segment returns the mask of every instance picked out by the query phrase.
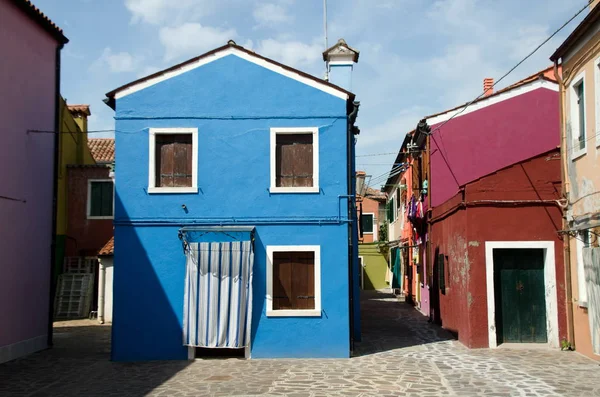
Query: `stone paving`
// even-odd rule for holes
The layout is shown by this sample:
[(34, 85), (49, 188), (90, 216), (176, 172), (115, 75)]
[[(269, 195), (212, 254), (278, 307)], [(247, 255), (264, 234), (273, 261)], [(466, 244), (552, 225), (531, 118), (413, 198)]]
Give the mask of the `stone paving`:
[(115, 363), (108, 361), (110, 345), (110, 328), (91, 321), (64, 322), (55, 324), (55, 348), (0, 365), (0, 396), (244, 396), (519, 396), (600, 396), (600, 364), (573, 352), (564, 352), (541, 349), (467, 349), (438, 327), (432, 325), (413, 308), (384, 293), (363, 293), (363, 342), (356, 344), (355, 357), (348, 359), (312, 360), (258, 360), (218, 359), (175, 362)]

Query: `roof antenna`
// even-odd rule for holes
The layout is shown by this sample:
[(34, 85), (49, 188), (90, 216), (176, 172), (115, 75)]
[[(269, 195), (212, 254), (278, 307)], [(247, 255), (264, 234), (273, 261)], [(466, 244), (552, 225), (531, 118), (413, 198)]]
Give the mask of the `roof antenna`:
[[(324, 31), (325, 47), (325, 51), (329, 48), (328, 45), (327, 21), (327, 0), (323, 0), (324, 20)], [(329, 80), (328, 65), (328, 61), (326, 61), (325, 64), (326, 67), (324, 80), (327, 81)]]

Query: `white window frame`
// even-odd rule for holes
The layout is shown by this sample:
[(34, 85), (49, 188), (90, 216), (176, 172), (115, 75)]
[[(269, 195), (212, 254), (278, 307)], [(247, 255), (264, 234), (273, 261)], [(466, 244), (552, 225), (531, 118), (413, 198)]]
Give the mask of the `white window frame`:
[[(319, 127), (304, 127), (282, 128), (275, 127), (270, 129), (270, 193), (320, 193), (319, 180)], [(276, 138), (278, 134), (312, 134), (313, 146), (313, 187), (280, 187), (276, 186)]]
[[(321, 249), (319, 245), (276, 245), (266, 247), (267, 255), (267, 269), (266, 275), (267, 279), (266, 314), (267, 317), (321, 317), (321, 270), (320, 251)], [(314, 279), (315, 309), (299, 309), (273, 310), (273, 254), (276, 252), (298, 252), (314, 252)]]
[(369, 213), (364, 213), (360, 214), (363, 216), (367, 215), (371, 215), (373, 220), (372, 225), (373, 223), (373, 231), (371, 232), (367, 232), (363, 231), (363, 234), (366, 235), (373, 235), (373, 241), (377, 241), (377, 234), (376, 219), (377, 221), (376, 214), (374, 213)]
[[(86, 208), (86, 213), (87, 219), (114, 219), (115, 199), (115, 187), (114, 180), (110, 179), (88, 179), (87, 193)], [(113, 187), (112, 214), (111, 216), (91, 216), (91, 201), (92, 200), (91, 193), (91, 187), (93, 182), (108, 182), (112, 183)]]
[(588, 86), (585, 80), (585, 71), (576, 76), (570, 85), (569, 89), (570, 101), (569, 99), (570, 107), (571, 144), (571, 159), (575, 160), (583, 156), (587, 153), (587, 149), (588, 129), (586, 128), (586, 141), (584, 141), (584, 148), (579, 149), (579, 136), (580, 132), (579, 119), (579, 107), (577, 103), (577, 95), (576, 88), (579, 84), (583, 84), (584, 90), (583, 100), (584, 118), (584, 128), (587, 127), (587, 104), (586, 99)]
[[(198, 128), (149, 128), (149, 154), (148, 193), (198, 193)], [(156, 187), (156, 160), (155, 156), (156, 150), (156, 135), (162, 135), (165, 134), (192, 134), (192, 187)]]
[(594, 63), (594, 87), (595, 95), (594, 93), (595, 99), (595, 129), (594, 133), (596, 137), (595, 139), (596, 147), (600, 149), (600, 57)]
[(577, 272), (578, 294), (577, 305), (581, 307), (588, 308), (588, 297), (587, 288), (585, 280), (585, 272), (583, 256), (583, 250), (586, 246), (582, 240), (583, 234), (588, 233), (588, 245), (591, 237), (588, 230), (579, 231), (576, 240)]

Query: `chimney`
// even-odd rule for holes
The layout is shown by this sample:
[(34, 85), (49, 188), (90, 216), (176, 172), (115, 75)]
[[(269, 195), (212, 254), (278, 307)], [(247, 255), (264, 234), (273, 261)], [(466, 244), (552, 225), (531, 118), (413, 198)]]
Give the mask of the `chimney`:
[(493, 90), (494, 80), (493, 78), (484, 78), (483, 83), (484, 96), (488, 96), (492, 94), (493, 94)]
[(354, 64), (358, 62), (359, 54), (360, 52), (347, 45), (344, 39), (339, 39), (336, 44), (323, 52), (323, 60), (326, 62), (328, 74), (328, 80), (334, 84), (349, 91), (352, 91), (352, 73)]

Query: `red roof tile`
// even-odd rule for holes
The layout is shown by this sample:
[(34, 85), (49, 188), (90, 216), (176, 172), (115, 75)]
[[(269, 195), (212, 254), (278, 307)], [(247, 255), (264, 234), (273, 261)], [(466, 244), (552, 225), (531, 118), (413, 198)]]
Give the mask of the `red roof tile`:
[(112, 138), (92, 138), (88, 140), (88, 146), (94, 159), (98, 163), (102, 163), (113, 162), (115, 159), (115, 140)]
[(78, 104), (76, 105), (67, 105), (68, 110), (72, 113), (83, 113), (90, 117), (91, 113), (89, 105), (83, 104)]
[(62, 44), (65, 44), (69, 42), (68, 38), (65, 37), (61, 28), (59, 27), (53, 22), (33, 4), (28, 0), (12, 0), (13, 4), (19, 8), (29, 16), (33, 20), (36, 22), (45, 30), (55, 38)]
[(114, 236), (110, 238), (110, 239), (99, 252), (98, 255), (100, 256), (113, 255), (114, 253)]

